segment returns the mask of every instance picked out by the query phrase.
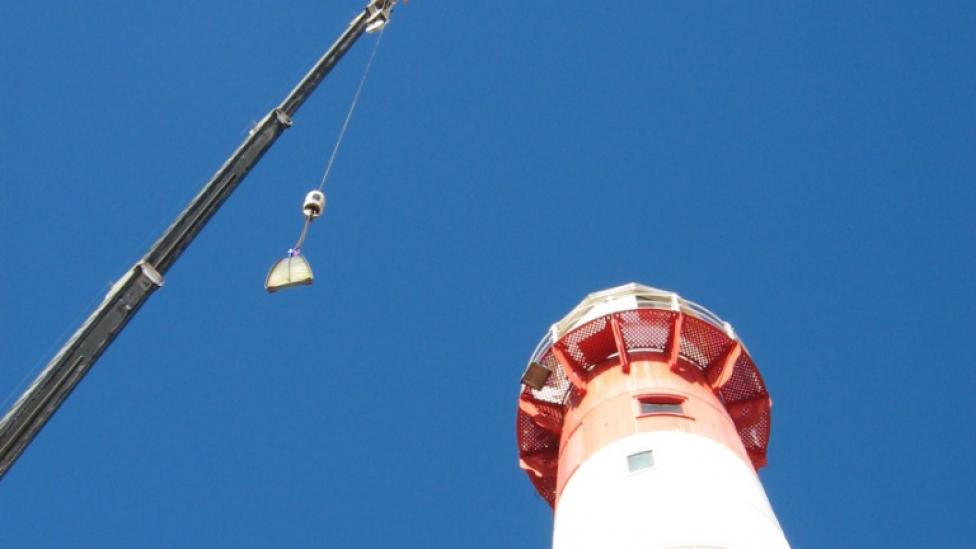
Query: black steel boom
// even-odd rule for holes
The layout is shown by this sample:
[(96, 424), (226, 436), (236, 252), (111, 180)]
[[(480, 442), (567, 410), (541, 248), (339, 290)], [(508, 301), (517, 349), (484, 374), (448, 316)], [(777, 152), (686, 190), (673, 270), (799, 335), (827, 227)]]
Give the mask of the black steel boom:
[(385, 24), (395, 0), (371, 0), (363, 12), (353, 19), (345, 31), (281, 103), (258, 123), (248, 136), (139, 262), (114, 284), (103, 301), (48, 364), (0, 422), (0, 480), (23, 451), (151, 294), (163, 284), (163, 276), (284, 130), (291, 126), (294, 115), (323, 79), (367, 29)]

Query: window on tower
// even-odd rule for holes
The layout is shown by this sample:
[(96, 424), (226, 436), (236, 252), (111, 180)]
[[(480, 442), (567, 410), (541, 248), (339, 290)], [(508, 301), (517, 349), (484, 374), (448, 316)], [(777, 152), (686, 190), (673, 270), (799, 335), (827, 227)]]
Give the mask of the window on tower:
[(627, 458), (629, 472), (633, 472), (653, 467), (654, 463), (652, 450), (648, 450), (629, 455)]
[(685, 398), (677, 395), (645, 395), (637, 398), (639, 410), (638, 411), (638, 417), (653, 415), (685, 415), (684, 406)]

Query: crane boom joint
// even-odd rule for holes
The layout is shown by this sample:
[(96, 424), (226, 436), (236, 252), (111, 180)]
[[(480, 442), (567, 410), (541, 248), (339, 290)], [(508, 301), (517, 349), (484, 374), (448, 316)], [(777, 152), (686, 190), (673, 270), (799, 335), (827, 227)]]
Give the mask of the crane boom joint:
[(291, 127), (293, 123), (292, 119), (285, 111), (280, 108), (276, 108), (273, 113), (277, 121), (283, 128), (287, 128)]

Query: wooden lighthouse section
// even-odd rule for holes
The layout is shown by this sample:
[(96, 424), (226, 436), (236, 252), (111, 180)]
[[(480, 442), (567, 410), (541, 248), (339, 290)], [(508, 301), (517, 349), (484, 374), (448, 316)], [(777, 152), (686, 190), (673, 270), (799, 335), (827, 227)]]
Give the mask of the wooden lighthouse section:
[(529, 361), (518, 401), (517, 432), (521, 464), (540, 495), (555, 508), (553, 549), (680, 547), (789, 548), (755, 471), (766, 463), (771, 401), (754, 362), (729, 325), (709, 311), (670, 292), (631, 284), (592, 294), (546, 334)]

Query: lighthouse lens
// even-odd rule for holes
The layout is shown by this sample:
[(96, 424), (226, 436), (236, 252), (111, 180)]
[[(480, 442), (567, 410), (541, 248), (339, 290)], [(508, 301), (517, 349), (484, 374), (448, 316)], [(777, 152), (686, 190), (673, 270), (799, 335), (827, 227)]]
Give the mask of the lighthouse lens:
[(285, 288), (302, 285), (308, 285), (312, 283), (313, 277), (311, 267), (303, 256), (290, 254), (289, 256), (276, 262), (269, 272), (265, 282), (265, 287), (268, 292), (274, 292)]

